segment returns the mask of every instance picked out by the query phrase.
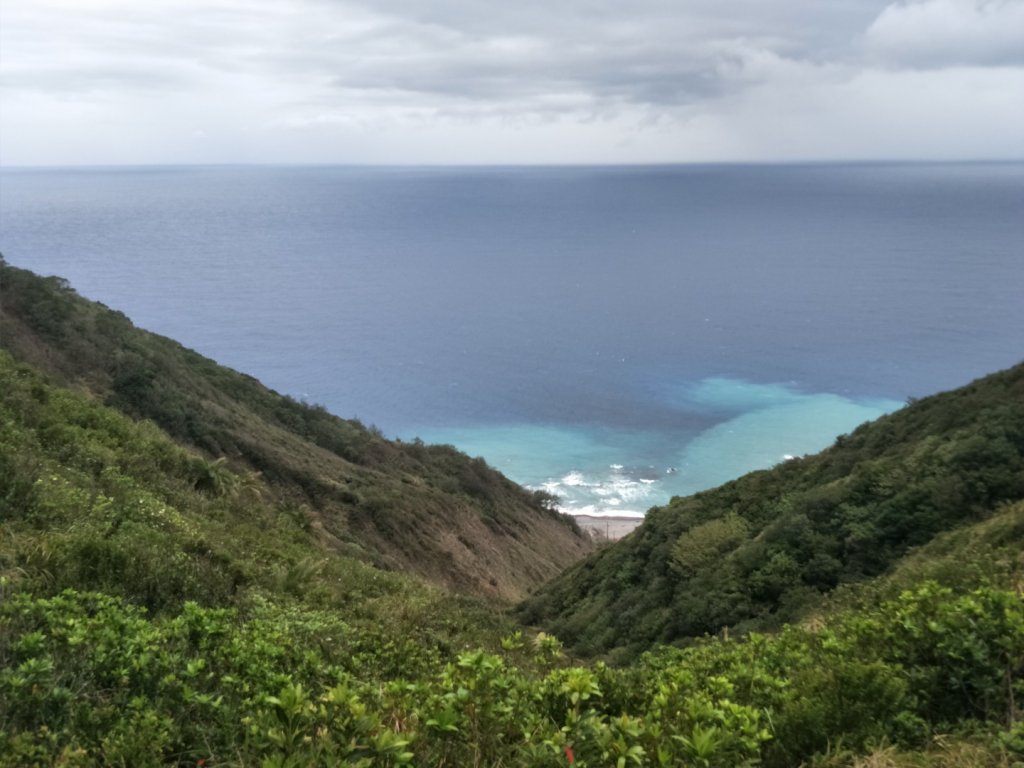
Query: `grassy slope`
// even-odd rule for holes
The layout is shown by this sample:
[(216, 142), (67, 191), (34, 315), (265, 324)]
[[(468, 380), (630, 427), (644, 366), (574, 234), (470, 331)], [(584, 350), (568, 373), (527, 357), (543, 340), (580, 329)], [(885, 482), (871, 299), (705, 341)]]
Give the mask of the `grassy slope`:
[(583, 655), (619, 650), (624, 657), (658, 642), (669, 642), (733, 627), (741, 630), (770, 628), (801, 617), (821, 604), (821, 596), (839, 585), (860, 582), (885, 572), (911, 549), (925, 544), (942, 532), (988, 518), (1002, 503), (1024, 498), (1024, 364), (950, 392), (923, 399), (838, 439), (833, 447), (817, 455), (791, 461), (650, 511), (644, 524), (629, 537), (580, 562), (526, 601), (520, 610), (523, 619), (552, 631)]
[(350, 618), (364, 616), (383, 628), (423, 604), (425, 612), (400, 630), (423, 629), (465, 611), (479, 627), (505, 626), (493, 611), (402, 574), (385, 572), (360, 559), (324, 552), (307, 519), (293, 506), (275, 502), (265, 482), (221, 468), (218, 485), (197, 482), (208, 476), (209, 462), (178, 445), (150, 422), (137, 422), (83, 394), (55, 386), (28, 365), (18, 363), (0, 349), (0, 591), (50, 595), (66, 589), (90, 590), (118, 596), (155, 614), (177, 611), (186, 600), (212, 607), (239, 606), (255, 596), (268, 596), (341, 610)]
[[(908, 583), (965, 562), (958, 594), (928, 584), (880, 604), (899, 584), (888, 584), (808, 628), (790, 628), (773, 637), (708, 641), (683, 650), (665, 648), (624, 669), (566, 664), (553, 637), (524, 643), (507, 620), (472, 598), (459, 599), (406, 575), (384, 573), (356, 559), (325, 555), (295, 509), (267, 500), (263, 482), (221, 471), (219, 483), (196, 482), (209, 477), (209, 463), (172, 442), (151, 423), (134, 421), (86, 396), (54, 386), (0, 350), (0, 766), (91, 765), (477, 765), (562, 766), (570, 743), (579, 766), (632, 765), (794, 766), (811, 760), (840, 767), (880, 742), (896, 745), (902, 765), (953, 767), (948, 745), (977, 764), (1008, 768), (1024, 748), (1014, 697), (1024, 696), (1024, 602), (1005, 586), (1018, 580), (1024, 504), (1011, 505), (986, 521), (941, 537), (914, 555), (920, 569), (901, 576)], [(970, 734), (923, 753), (931, 737), (953, 730)], [(970, 591), (979, 576), (1003, 587)]]
[(269, 390), (252, 378), (227, 369), (168, 339), (135, 328), (125, 316), (79, 297), (59, 278), (42, 278), (0, 263), (0, 346), (66, 385), (77, 386), (132, 417), (150, 419), (178, 441), (201, 451), (209, 458), (223, 457), (238, 471), (259, 471), (275, 500), (307, 515), (325, 550), (361, 556), (378, 565), (417, 574), (436, 584), (473, 594), (515, 599), (588, 552), (589, 542), (572, 521), (546, 508), (546, 500), (521, 489), (479, 460), (472, 460), (450, 447), (391, 442), (356, 421), (343, 420)]
[(571, 744), (579, 766), (633, 765), (794, 766), (819, 755), (839, 766), (836, 742), (856, 757), (880, 742), (893, 743), (920, 766), (954, 766), (942, 756), (918, 753), (933, 735), (960, 729), (978, 741), (952, 743), (978, 765), (1010, 767), (1008, 753), (1024, 754), (1024, 735), (1013, 698), (1024, 694), (1024, 601), (1007, 589), (969, 591), (979, 574), (1003, 586), (1018, 581), (1023, 503), (938, 540), (911, 557), (933, 571), (970, 560), (959, 595), (929, 585), (880, 605), (876, 595), (859, 595), (862, 605), (825, 616), (818, 626), (738, 641), (713, 640), (684, 649), (663, 648), (624, 670), (566, 664), (553, 637), (526, 643), (494, 609), (344, 556), (325, 556), (295, 510), (266, 499), (264, 482), (223, 472), (209, 484), (209, 463), (176, 444), (150, 422), (136, 422), (82, 394), (56, 387), (0, 350), (0, 766), (91, 765), (332, 766), (341, 764), (564, 766), (563, 745)]
[[(59, 387), (0, 349), (0, 765), (204, 765), (211, 766), (454, 765), (565, 766), (564, 745), (572, 744), (577, 765), (702, 765), (712, 768), (851, 765), (878, 743), (888, 744), (856, 765), (1008, 768), (1024, 755), (1024, 728), (1016, 702), (1024, 699), (1024, 607), (1019, 592), (1024, 502), (1007, 505), (980, 521), (940, 535), (905, 558), (887, 579), (851, 593), (811, 626), (738, 641), (709, 640), (684, 650), (665, 648), (624, 669), (567, 664), (552, 637), (525, 643), (493, 608), (324, 549), (321, 532), (299, 505), (280, 501), (262, 478), (229, 470), (175, 443), (151, 422), (132, 420), (85, 393)], [(976, 462), (997, 487), (1004, 469), (1016, 470), (1013, 458)], [(925, 576), (956, 582), (956, 594), (917, 581)], [(1001, 437), (989, 435), (984, 445), (999, 455)], [(972, 590), (979, 579), (998, 587)], [(888, 600), (906, 585), (916, 590)]]

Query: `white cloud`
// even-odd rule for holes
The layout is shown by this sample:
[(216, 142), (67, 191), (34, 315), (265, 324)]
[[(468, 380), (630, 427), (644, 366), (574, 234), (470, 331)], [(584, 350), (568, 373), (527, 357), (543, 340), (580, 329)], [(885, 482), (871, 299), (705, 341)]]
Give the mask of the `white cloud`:
[(1024, 101), (1016, 97), (1024, 91), (1024, 70), (1008, 68), (960, 67), (943, 70), (820, 69), (743, 92), (721, 107), (719, 120), (731, 127), (746, 156), (797, 160), (808, 158), (890, 159), (937, 159), (1021, 157), (1021, 137), (1024, 133)]
[(301, 162), (643, 162), (844, 158), (1021, 156), (1021, 66), (1013, 56), (1023, 1), (937, 0), (889, 6), (888, 0), (824, 3), (819, 0), (659, 0), (519, 0), (515, 3), (442, 0), (168, 0), (8, 0), (0, 3), (0, 163)]
[(924, 0), (920, 2), (901, 2), (888, 6), (867, 30), (865, 38), (868, 54), (877, 60), (891, 64), (924, 67), (962, 66), (966, 65), (989, 66), (1024, 64), (1024, 0)]

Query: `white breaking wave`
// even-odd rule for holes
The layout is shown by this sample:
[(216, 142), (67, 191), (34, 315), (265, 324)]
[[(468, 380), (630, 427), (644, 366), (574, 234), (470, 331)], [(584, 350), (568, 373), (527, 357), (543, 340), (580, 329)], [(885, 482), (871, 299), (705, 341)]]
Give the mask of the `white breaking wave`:
[(572, 487), (585, 486), (589, 485), (586, 481), (582, 473), (574, 470), (563, 477), (560, 482), (566, 486)]
[[(615, 463), (607, 465), (607, 470), (587, 471), (576, 468), (559, 478), (551, 478), (530, 488), (544, 490), (560, 498), (559, 509), (567, 514), (600, 516), (644, 516), (637, 506), (646, 506), (649, 498), (653, 504), (659, 490), (657, 480), (651, 477), (652, 468), (635, 468), (629, 471), (624, 464)], [(640, 474), (648, 476), (636, 477)]]

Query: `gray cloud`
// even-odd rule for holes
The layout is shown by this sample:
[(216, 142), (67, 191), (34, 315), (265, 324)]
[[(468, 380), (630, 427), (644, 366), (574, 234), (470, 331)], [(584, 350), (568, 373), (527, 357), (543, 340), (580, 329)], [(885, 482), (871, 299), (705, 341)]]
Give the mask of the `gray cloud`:
[[(769, 3), (735, 0), (723, 11), (722, 2), (690, 2), (683, 10), (677, 2), (641, 0), (628, 6), (604, 0), (565, 2), (480, 3), (445, 0), (431, 3), (384, 0), (363, 6), (362, 12), (380, 17), (381, 23), (357, 38), (345, 39), (345, 51), (338, 50), (336, 39), (314, 42), (302, 50), (308, 66), (334, 69), (333, 82), (345, 88), (400, 91), (482, 100), (581, 92), (598, 101), (672, 106), (686, 104), (735, 87), (735, 79), (719, 77), (737, 45), (761, 46), (786, 55), (812, 57), (851, 39), (874, 16), (865, 7), (884, 8), (884, 3), (838, 3), (830, 24), (823, 24), (820, 2)], [(336, 3), (330, 7), (345, 13), (358, 6)], [(837, 21), (852, 26), (839, 32)]]
[(461, 0), (201, 0), (95, 0), (37, 0), (0, 5), (0, 78), (5, 106), (0, 115), (0, 162), (400, 161), (405, 162), (612, 162), (772, 158), (1019, 155), (1024, 116), (1010, 97), (1022, 85), (1024, 0), (926, 0), (892, 3), (882, 0), (637, 0), (520, 0), (514, 3)]
[(1011, 66), (1024, 64), (1024, 2), (1020, 0), (925, 0), (914, 3), (895, 3), (886, 8), (871, 25), (865, 34), (868, 53), (885, 63), (909, 66), (936, 68), (967, 65), (978, 66)]

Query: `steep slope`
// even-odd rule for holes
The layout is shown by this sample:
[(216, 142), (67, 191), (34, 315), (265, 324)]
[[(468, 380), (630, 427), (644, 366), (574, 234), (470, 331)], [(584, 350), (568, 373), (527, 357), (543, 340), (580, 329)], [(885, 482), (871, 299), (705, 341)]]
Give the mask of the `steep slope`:
[[(1007, 504), (978, 522), (941, 534), (907, 557), (884, 578), (847, 591), (805, 625), (770, 635), (707, 639), (682, 648), (662, 647), (624, 669), (568, 662), (554, 636), (523, 637), (495, 601), (455, 596), (407, 574), (384, 572), (363, 561), (325, 550), (322, 533), (297, 504), (281, 501), (263, 478), (210, 460), (174, 442), (151, 421), (132, 419), (83, 392), (59, 386), (0, 349), (0, 766), (203, 765), (213, 766), (464, 765), (522, 766), (701, 765), (707, 768), (880, 765), (950, 768), (967, 765), (1007, 768), (1024, 755), (1024, 603), (1022, 599), (1024, 503)], [(954, 588), (919, 581), (936, 577)]]
[(802, 616), (835, 587), (882, 574), (912, 548), (925, 544), (939, 533), (989, 517), (1003, 503), (1024, 498), (1024, 364), (958, 389), (914, 402), (895, 413), (862, 426), (819, 455), (788, 461), (770, 470), (752, 473), (722, 486), (651, 510), (642, 526), (624, 540), (580, 562), (521, 605), (521, 618), (555, 633), (582, 654), (594, 654), (617, 649), (624, 658), (651, 645), (733, 628), (741, 630), (770, 628)]
[[(555, 637), (524, 638), (489, 601), (463, 598), (341, 555), (325, 555), (294, 510), (263, 499), (265, 484), (218, 467), (211, 483), (210, 463), (175, 444), (151, 423), (134, 421), (84, 394), (62, 389), (0, 350), (0, 766), (100, 765), (335, 766), (339, 765), (514, 766), (702, 765), (711, 768), (850, 765), (851, 756), (884, 744), (880, 759), (899, 747), (913, 766), (1010, 766), (1007, 754), (1024, 754), (1024, 728), (1016, 703), (1024, 693), (1024, 602), (1013, 584), (1012, 561), (1019, 560), (1024, 503), (941, 539), (934, 562), (968, 553), (982, 565), (985, 585), (975, 589), (968, 574), (956, 590), (912, 582), (895, 600), (866, 599), (862, 605), (771, 636), (708, 640), (680, 650), (665, 646), (625, 669), (567, 663)], [(919, 753), (939, 733), (934, 754)], [(970, 758), (946, 759), (948, 748)]]
[(339, 419), (319, 407), (303, 404), (269, 390), (252, 378), (225, 368), (171, 340), (135, 328), (124, 315), (79, 297), (62, 279), (40, 277), (0, 262), (0, 346), (65, 385), (84, 388), (98, 399), (132, 417), (152, 420), (173, 438), (242, 473), (259, 472), (275, 500), (305, 518), (327, 550), (360, 555), (378, 565), (417, 574), (434, 583), (469, 593), (515, 600), (589, 551), (589, 541), (569, 518), (554, 511), (545, 495), (528, 493), (479, 460), (469, 458), (450, 447), (390, 441), (356, 421)]
[(934, 582), (959, 591), (969, 589), (981, 584), (996, 584), (1015, 591), (1024, 601), (1024, 500), (998, 506), (991, 515), (980, 521), (972, 522), (939, 534), (925, 545), (911, 550), (882, 575), (876, 578), (846, 585), (830, 594), (811, 618), (812, 623), (824, 617), (845, 611), (854, 611), (887, 600), (898, 599), (900, 594), (927, 582)]
[[(255, 595), (288, 599), (345, 610), (348, 618), (360, 613), (372, 615), (374, 624), (414, 612), (416, 604), (427, 602), (430, 616), (441, 617), (470, 609), (481, 627), (489, 623), (470, 598), (461, 599), (411, 576), (384, 572), (361, 559), (325, 552), (296, 506), (274, 502), (270, 488), (260, 478), (237, 474), (178, 445), (151, 422), (133, 420), (87, 395), (56, 386), (26, 364), (15, 362), (9, 353), (0, 349), (0, 596), (17, 591), (48, 596), (66, 589), (91, 590), (116, 595), (155, 614), (178, 610), (186, 600), (213, 607), (245, 605)], [(392, 601), (391, 611), (374, 608), (379, 601)], [(430, 621), (421, 615), (413, 624), (424, 628)]]

